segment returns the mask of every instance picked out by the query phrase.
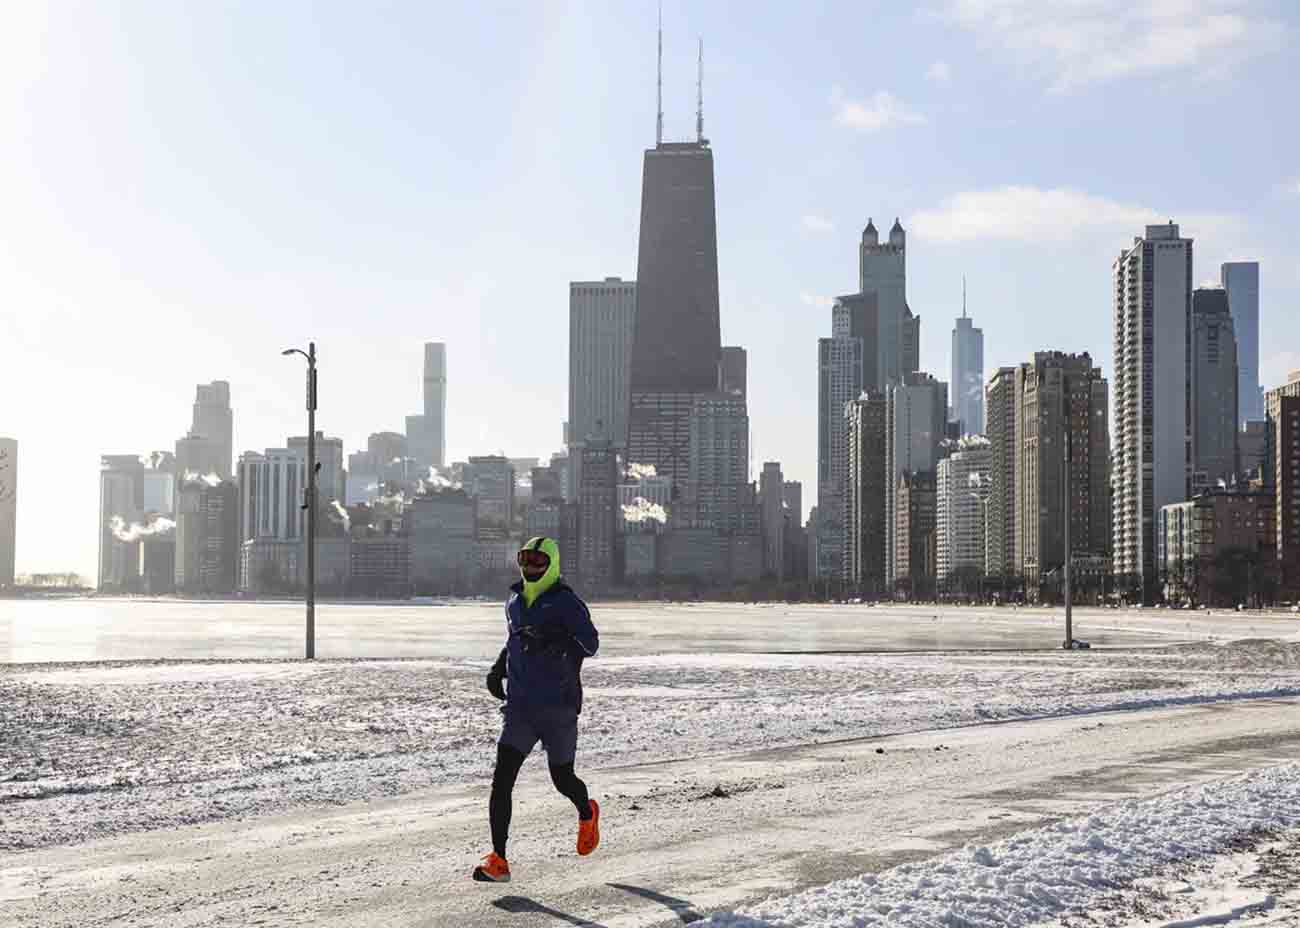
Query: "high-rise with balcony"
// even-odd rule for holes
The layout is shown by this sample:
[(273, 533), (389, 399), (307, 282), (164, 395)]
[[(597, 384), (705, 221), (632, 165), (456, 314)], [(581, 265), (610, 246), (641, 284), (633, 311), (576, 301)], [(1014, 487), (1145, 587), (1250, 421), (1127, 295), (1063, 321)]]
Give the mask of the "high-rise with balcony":
[(1268, 424), (1266, 486), (1273, 491), (1274, 527), (1276, 534), (1275, 554), (1278, 561), (1281, 598), (1294, 599), (1300, 597), (1300, 371), (1292, 371), (1288, 383), (1266, 392), (1266, 412)]
[(1132, 247), (1121, 252), (1113, 266), (1114, 381), (1113, 572), (1141, 587), (1144, 600), (1155, 596), (1155, 539), (1158, 512), (1165, 505), (1186, 500), (1191, 486), (1191, 330), (1193, 241), (1182, 237), (1177, 224), (1146, 226), (1145, 236), (1135, 238)]
[(936, 475), (936, 577), (942, 588), (950, 592), (975, 593), (983, 579), (986, 559), (986, 508), (991, 488), (992, 451), (987, 441), (977, 437), (970, 437), (962, 442), (959, 449), (938, 463)]
[(1016, 383), (1017, 367), (1001, 367), (994, 373), (986, 388), (987, 430), (991, 455), (990, 472), (991, 488), (987, 503), (986, 570), (988, 576), (1008, 578), (1019, 574), (1019, 565), (1015, 558), (1016, 516), (1015, 498), (1016, 452), (1016, 418), (1017, 402)]
[(851, 335), (851, 318), (848, 313), (836, 311), (832, 317), (832, 337), (818, 339), (818, 466), (816, 538), (814, 546), (816, 555), (816, 578), (843, 577), (844, 500), (848, 446), (845, 436), (845, 406), (862, 392), (864, 338)]
[(1265, 401), (1260, 379), (1259, 306), (1259, 262), (1228, 262), (1221, 266), (1221, 283), (1226, 292), (1238, 349), (1238, 421), (1242, 423), (1263, 420), (1265, 413)]
[(1016, 374), (1015, 475), (1015, 561), (1031, 598), (1035, 598), (1047, 575), (1061, 569), (1065, 562), (1065, 519), (1070, 519), (1072, 563), (1084, 557), (1106, 558), (1110, 542), (1108, 384), (1087, 353), (1038, 352), (1031, 363), (1021, 365)]

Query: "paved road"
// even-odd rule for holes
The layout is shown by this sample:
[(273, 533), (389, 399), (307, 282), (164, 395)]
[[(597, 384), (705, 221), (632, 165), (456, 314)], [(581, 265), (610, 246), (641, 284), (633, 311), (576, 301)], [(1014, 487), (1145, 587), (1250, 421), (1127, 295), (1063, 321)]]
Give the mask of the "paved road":
[(653, 926), (681, 924), (703, 913), (889, 866), (973, 842), (985, 842), (1106, 803), (1300, 758), (1299, 700), (1260, 700), (983, 726), (589, 771), (588, 777), (606, 812), (603, 845), (591, 859), (574, 856), (572, 808), (551, 791), (542, 761), (534, 757), (520, 780), (511, 853), (516, 881), (503, 887), (472, 884), (467, 873), (486, 846), (486, 786), (438, 790), (385, 801), (323, 808), (0, 856), (0, 906), (7, 924), (26, 926), (170, 925), (467, 926)]

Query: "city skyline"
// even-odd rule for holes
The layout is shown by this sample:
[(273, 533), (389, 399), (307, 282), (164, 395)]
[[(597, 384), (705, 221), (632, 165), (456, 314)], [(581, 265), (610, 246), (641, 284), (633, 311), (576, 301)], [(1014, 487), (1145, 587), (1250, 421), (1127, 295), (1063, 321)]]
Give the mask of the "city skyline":
[[(323, 230), (352, 214), (372, 228), (390, 211), (404, 229), (413, 218), (393, 188), (419, 175), (398, 155), (393, 180), (379, 181), (335, 155), (305, 183), (342, 182), (328, 212), (311, 212), (316, 232), (285, 220), (297, 198), (267, 194), (266, 185), (301, 156), (301, 136), (270, 134), (267, 171), (227, 169), (191, 151), (234, 210), (203, 196), (204, 186), (164, 169), (150, 182), (134, 172), (157, 166), (166, 148), (145, 148), (139, 168), (128, 163), (137, 143), (120, 134), (102, 139), (103, 157), (141, 190), (139, 201), (120, 201), (94, 189), (95, 166), (72, 152), (87, 148), (60, 118), (84, 74), (95, 73), (106, 90), (135, 87), (162, 67), (176, 70), (175, 87), (148, 87), (94, 118), (124, 117), (125, 131), (139, 130), (151, 101), (174, 132), (219, 133), (210, 96), (186, 94), (206, 74), (162, 52), (167, 36), (195, 26), (176, 11), (139, 27), (141, 60), (131, 63), (101, 14), (89, 13), (79, 37), (20, 18), (13, 36), (46, 35), (8, 58), (31, 77), (32, 95), (2, 103), (15, 124), (41, 130), (6, 141), (5, 182), (23, 235), (7, 239), (19, 261), (0, 272), (7, 301), (24, 309), (1, 320), (0, 391), (14, 397), (45, 383), (43, 402), (8, 406), (0, 431), (19, 440), (23, 477), (19, 508), (18, 571), (76, 569), (93, 576), (94, 537), (80, 527), (94, 501), (94, 471), (100, 454), (163, 448), (184, 431), (195, 381), (229, 380), (236, 451), (277, 446), (302, 430), (301, 371), (278, 357), (280, 349), (315, 338), (322, 350), (322, 430), (355, 450), (371, 431), (395, 429), (418, 400), (413, 372), (428, 337), (448, 343), (453, 399), (448, 408), (448, 460), (499, 450), (514, 455), (555, 451), (567, 400), (562, 323), (567, 282), (606, 273), (634, 277), (637, 151), (650, 143), (653, 10), (547, 23), (548, 51), (572, 48), (588, 28), (607, 36), (636, 66), (610, 73), (610, 109), (593, 125), (565, 122), (558, 139), (599, 149), (604, 167), (527, 165), (541, 206), (558, 218), (558, 192), (580, 193), (584, 216), (538, 247), (530, 232), (471, 226), (471, 237), (496, 258), (526, 234), (522, 291), (489, 275), (491, 263), (463, 248), (426, 270), (422, 263), (438, 250), (427, 236), (375, 242), (390, 253), (377, 263), (373, 245)], [(824, 328), (825, 293), (849, 292), (857, 228), (870, 213), (900, 214), (912, 240), (908, 304), (932, 323), (922, 331), (920, 370), (947, 371), (946, 320), (956, 315), (951, 283), (965, 267), (981, 294), (998, 293), (979, 314), (987, 338), (985, 374), (1046, 348), (1091, 352), (1109, 375), (1109, 261), (1139, 227), (1173, 217), (1197, 243), (1198, 279), (1231, 258), (1266, 263), (1260, 306), (1261, 386), (1275, 388), (1299, 364), (1284, 323), (1300, 292), (1285, 221), (1297, 168), (1275, 160), (1293, 129), (1259, 121), (1272, 142), (1228, 159), (1208, 151), (1195, 171), (1164, 163), (1122, 183), (1111, 159), (1090, 166), (1086, 149), (1043, 172), (1045, 142), (1029, 141), (1010, 170), (974, 149), (955, 167), (922, 151), (977, 124), (1010, 144), (1026, 136), (1000, 124), (996, 105), (1016, 99), (1033, 108), (1036, 133), (1072, 119), (1062, 144), (1097, 126), (1116, 96), (1178, 74), (1192, 62), (1079, 78), (1081, 63), (1043, 62), (1053, 90), (1010, 79), (997, 98), (965, 115), (955, 82), (925, 78), (929, 64), (878, 45), (870, 72), (824, 73), (779, 97), (770, 117), (743, 101), (745, 68), (756, 53), (752, 37), (733, 36), (715, 12), (690, 21), (672, 6), (665, 12), (668, 137), (682, 137), (693, 116), (694, 32), (719, 36), (710, 44), (710, 134), (719, 139), (718, 212), (722, 340), (748, 349), (753, 453), (811, 488), (815, 477), (815, 385), (792, 345), (806, 345)], [(1270, 94), (1292, 85), (1275, 51), (1250, 45), (1227, 73), (1206, 76), (1182, 121), (1230, 102), (1243, 118), (1262, 104), (1245, 92), (1275, 76)], [(949, 70), (985, 83), (1001, 78), (974, 53), (980, 22), (918, 23), (896, 16), (885, 23), (896, 37), (935, 38)], [(225, 70), (216, 87), (246, 105), (241, 127), (275, 118), (275, 107)], [(528, 139), (551, 139), (550, 106), (520, 90), (520, 118)], [(771, 134), (772, 122), (798, 110), (808, 113), (792, 121), (819, 152), (805, 157)], [(231, 236), (259, 224), (283, 268), (256, 261)], [(761, 31), (807, 48), (819, 41), (797, 23), (768, 12)], [(374, 274), (326, 265), (346, 245), (400, 284), (379, 284)], [(452, 190), (458, 158), (436, 160), (419, 189)], [(773, 184), (757, 172), (784, 162), (805, 166), (804, 183)], [(580, 68), (540, 58), (529, 64), (562, 87)], [(1143, 114), (1142, 139), (1180, 128), (1166, 116)], [(318, 28), (339, 43), (352, 21), (324, 12)], [(355, 99), (341, 104), (340, 118), (359, 127), (374, 118)], [(287, 38), (294, 14), (270, 14), (268, 43)], [(539, 369), (500, 363), (524, 345), (536, 347)], [(312, 61), (321, 86), (300, 85), (307, 97), (332, 91), (322, 61)], [(506, 217), (508, 197), (475, 205), (492, 221)], [(371, 23), (354, 39), (368, 49), (391, 29)], [(866, 180), (850, 170), (868, 150), (879, 160)], [(87, 235), (78, 241), (50, 217), (65, 215)], [(503, 162), (487, 164), (482, 184), (513, 170)], [(495, 307), (513, 303), (528, 310), (494, 317)], [(277, 72), (269, 84), (298, 87), (296, 79)], [(104, 231), (109, 214), (121, 220), (120, 236)], [(64, 425), (74, 419), (88, 426), (69, 438)], [(59, 17), (58, 11), (24, 11), (23, 18)], [(365, 314), (393, 315), (377, 327)]]

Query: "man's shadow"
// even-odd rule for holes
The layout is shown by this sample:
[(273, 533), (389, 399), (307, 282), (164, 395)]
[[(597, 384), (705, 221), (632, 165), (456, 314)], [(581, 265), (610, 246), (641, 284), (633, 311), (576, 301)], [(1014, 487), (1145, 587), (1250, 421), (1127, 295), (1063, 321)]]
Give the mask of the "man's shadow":
[(665, 895), (649, 889), (625, 884), (613, 883), (607, 883), (606, 885), (641, 897), (660, 904), (671, 910), (680, 920), (684, 925), (703, 919), (704, 915), (694, 910), (693, 905), (689, 901)]
[(514, 914), (541, 914), (546, 915), (580, 928), (606, 928), (600, 923), (569, 914), (549, 907), (529, 898), (521, 896), (505, 896), (492, 901), (493, 906), (506, 912)]
[[(495, 907), (511, 914), (544, 914), (578, 928), (605, 928), (601, 923), (560, 911), (523, 896), (504, 896), (490, 903)], [(666, 895), (647, 888), (617, 883), (607, 883), (611, 887), (640, 897), (664, 906), (674, 913), (683, 924), (689, 924), (704, 918), (703, 914), (697, 912), (689, 901)]]

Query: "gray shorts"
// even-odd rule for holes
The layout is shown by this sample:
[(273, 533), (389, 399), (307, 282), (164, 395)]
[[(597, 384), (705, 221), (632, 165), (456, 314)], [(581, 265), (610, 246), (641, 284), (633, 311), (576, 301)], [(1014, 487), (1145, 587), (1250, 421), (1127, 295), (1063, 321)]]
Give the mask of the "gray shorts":
[(560, 766), (574, 762), (576, 754), (578, 713), (574, 706), (526, 706), (507, 704), (504, 710), (504, 724), (499, 743), (516, 749), (525, 755), (529, 754), (540, 740), (547, 754), (549, 767)]

